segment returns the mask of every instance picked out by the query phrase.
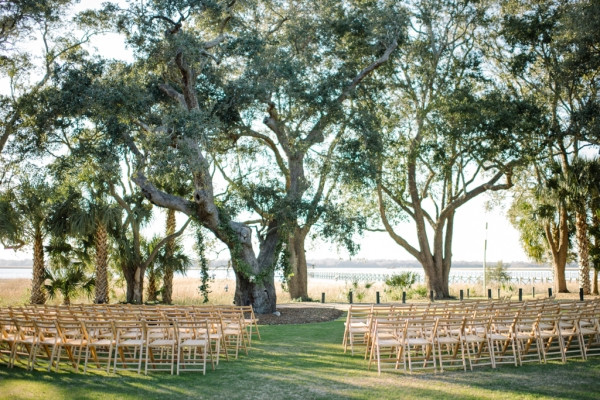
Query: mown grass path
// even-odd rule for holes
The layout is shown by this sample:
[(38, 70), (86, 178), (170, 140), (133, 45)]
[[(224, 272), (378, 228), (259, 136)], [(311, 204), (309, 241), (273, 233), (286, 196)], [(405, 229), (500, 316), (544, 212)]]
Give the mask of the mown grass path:
[(26, 371), (21, 368), (8, 369), (0, 366), (0, 399), (187, 399), (191, 398), (224, 399), (404, 399), (408, 398), (473, 399), (500, 399), (531, 398), (600, 399), (600, 358), (585, 361), (571, 361), (567, 364), (528, 365), (518, 368), (504, 366), (495, 370), (483, 369), (472, 372), (453, 371), (440, 374), (417, 374), (411, 376), (402, 372), (378, 374), (366, 369), (366, 362), (359, 356), (343, 355), (342, 346), (343, 320), (316, 324), (268, 326), (261, 327), (262, 341), (255, 341), (249, 355), (233, 361), (221, 363), (216, 371), (208, 371), (206, 377), (196, 373), (185, 373), (179, 376), (157, 373), (146, 376), (133, 373), (120, 373), (116, 375), (72, 373), (66, 365), (61, 372)]

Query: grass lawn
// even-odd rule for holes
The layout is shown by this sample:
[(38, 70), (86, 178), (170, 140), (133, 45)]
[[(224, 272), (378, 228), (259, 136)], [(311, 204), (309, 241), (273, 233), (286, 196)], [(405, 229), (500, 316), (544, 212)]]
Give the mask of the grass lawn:
[(380, 376), (375, 372), (367, 370), (366, 362), (359, 356), (344, 355), (342, 347), (343, 320), (326, 323), (299, 325), (261, 326), (262, 341), (254, 341), (248, 356), (242, 355), (240, 359), (221, 363), (216, 371), (208, 371), (206, 376), (196, 373), (184, 373), (178, 377), (159, 372), (146, 376), (128, 372), (111, 375), (95, 372), (86, 375), (71, 372), (66, 364), (61, 372), (26, 371), (21, 368), (8, 369), (0, 365), (0, 399), (13, 399), (152, 399), (163, 398), (182, 399), (190, 398), (253, 399), (403, 399), (407, 398), (472, 399), (522, 399), (535, 398), (600, 399), (600, 357), (584, 361), (569, 361), (567, 365), (552, 362), (546, 365), (528, 364), (523, 367), (502, 366), (495, 370), (487, 368), (465, 373), (461, 371), (447, 371), (442, 374), (425, 374), (385, 373)]

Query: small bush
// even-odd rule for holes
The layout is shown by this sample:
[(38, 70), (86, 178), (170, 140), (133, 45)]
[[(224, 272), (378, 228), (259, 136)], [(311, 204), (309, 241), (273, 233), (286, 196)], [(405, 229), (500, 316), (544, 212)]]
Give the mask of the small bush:
[(365, 283), (361, 285), (357, 280), (353, 280), (349, 288), (347, 287), (346, 293), (346, 298), (349, 298), (349, 293), (352, 292), (353, 294), (353, 301), (361, 302), (365, 299), (367, 292), (374, 284), (370, 282)]
[(427, 298), (428, 296), (428, 290), (426, 286), (424, 285), (419, 285), (413, 289), (409, 290), (407, 293), (407, 298), (412, 299), (418, 299)]
[(392, 300), (400, 300), (402, 297), (402, 292), (409, 290), (416, 281), (418, 276), (416, 273), (410, 272), (403, 272), (399, 274), (395, 274), (391, 276), (385, 280), (386, 287), (385, 292)]

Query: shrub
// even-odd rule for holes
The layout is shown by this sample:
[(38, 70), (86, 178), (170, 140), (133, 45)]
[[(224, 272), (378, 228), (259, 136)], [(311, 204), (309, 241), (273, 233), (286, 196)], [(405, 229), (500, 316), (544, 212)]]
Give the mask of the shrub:
[(401, 299), (402, 292), (410, 289), (417, 279), (418, 275), (412, 272), (401, 272), (403, 273), (393, 275), (386, 279), (385, 282), (386, 286), (385, 293), (389, 295), (392, 300), (397, 300)]

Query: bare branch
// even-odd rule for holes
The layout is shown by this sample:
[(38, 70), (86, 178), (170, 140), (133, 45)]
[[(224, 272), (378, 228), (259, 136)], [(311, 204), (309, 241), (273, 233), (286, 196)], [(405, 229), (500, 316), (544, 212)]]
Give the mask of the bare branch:
[(274, 155), (277, 163), (280, 169), (284, 174), (286, 176), (286, 180), (289, 180), (289, 170), (288, 170), (276, 144), (272, 139), (265, 135), (255, 131), (247, 126), (242, 126), (242, 136), (252, 137), (260, 140), (266, 144), (270, 148)]

